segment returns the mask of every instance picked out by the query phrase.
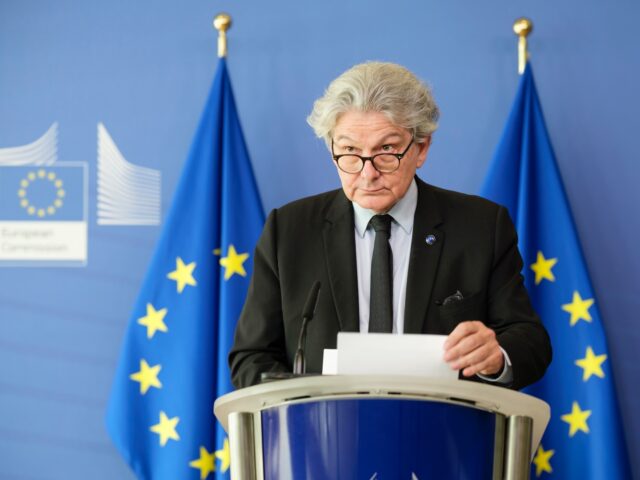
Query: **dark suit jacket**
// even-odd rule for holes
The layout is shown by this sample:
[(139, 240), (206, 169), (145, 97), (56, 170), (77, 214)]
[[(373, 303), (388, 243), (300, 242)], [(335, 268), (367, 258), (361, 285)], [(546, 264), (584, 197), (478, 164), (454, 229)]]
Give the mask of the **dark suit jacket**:
[[(407, 284), (404, 329), (405, 333), (449, 334), (460, 321), (480, 320), (496, 331), (500, 346), (509, 354), (513, 369), (513, 388), (519, 389), (539, 379), (551, 361), (551, 347), (547, 333), (532, 308), (520, 273), (523, 265), (517, 246), (516, 232), (505, 208), (483, 199), (430, 186), (417, 178), (418, 192)], [(245, 304), (237, 325), (234, 344), (229, 356), (233, 384), (239, 388), (259, 383), (261, 372), (290, 372), (302, 321), (301, 316), (309, 289), (317, 279), (322, 283), (314, 319), (309, 324), (306, 354), (307, 372), (321, 372), (324, 348), (336, 348), (338, 331), (359, 331), (359, 324), (353, 208), (341, 189), (296, 201), (270, 213), (255, 251), (253, 275)], [(459, 289), (465, 300), (443, 306), (441, 301)], [(432, 233), (437, 241), (429, 246), (424, 239)]]

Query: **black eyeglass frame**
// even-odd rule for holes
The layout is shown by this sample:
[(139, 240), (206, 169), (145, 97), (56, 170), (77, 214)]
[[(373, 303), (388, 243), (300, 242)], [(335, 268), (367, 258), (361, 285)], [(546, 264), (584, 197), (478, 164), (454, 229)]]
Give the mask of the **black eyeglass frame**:
[[(351, 153), (335, 155), (334, 152), (334, 141), (332, 138), (331, 151), (333, 159), (336, 163), (339, 169), (346, 173), (360, 173), (364, 168), (366, 161), (370, 161), (375, 170), (381, 173), (392, 173), (398, 170), (400, 166), (400, 162), (414, 143), (415, 138), (413, 136), (410, 142), (402, 153), (390, 153), (384, 152), (367, 157)], [(394, 170), (386, 171), (382, 171), (378, 169), (375, 163), (375, 157), (386, 155), (395, 156), (398, 160), (398, 164)], [(346, 156), (354, 156), (360, 158), (361, 162), (361, 168), (356, 171), (349, 171), (345, 170), (340, 166), (339, 159)]]

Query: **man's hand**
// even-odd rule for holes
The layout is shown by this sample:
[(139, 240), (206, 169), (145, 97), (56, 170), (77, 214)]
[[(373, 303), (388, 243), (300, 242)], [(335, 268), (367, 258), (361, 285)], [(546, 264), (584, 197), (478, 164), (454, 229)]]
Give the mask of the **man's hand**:
[(486, 375), (492, 375), (500, 373), (504, 366), (504, 357), (496, 338), (495, 332), (479, 321), (465, 321), (457, 325), (445, 342), (444, 347), (445, 351), (444, 360), (455, 370), (463, 370), (463, 375), (469, 377), (477, 374)]

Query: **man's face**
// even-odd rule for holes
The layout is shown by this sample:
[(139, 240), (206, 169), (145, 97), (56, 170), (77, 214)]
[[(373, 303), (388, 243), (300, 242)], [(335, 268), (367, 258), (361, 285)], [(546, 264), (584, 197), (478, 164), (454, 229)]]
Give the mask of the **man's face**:
[[(415, 174), (416, 169), (422, 166), (425, 162), (430, 142), (412, 145), (400, 162), (398, 169), (391, 173), (380, 173), (375, 169), (370, 161), (366, 161), (363, 170), (358, 173), (348, 173), (338, 170), (344, 192), (349, 199), (364, 208), (380, 213), (386, 213), (405, 195)], [(334, 131), (334, 154), (355, 154), (366, 157), (385, 152), (402, 153), (411, 141), (411, 132), (392, 123), (384, 114), (377, 112), (348, 111), (340, 116)]]

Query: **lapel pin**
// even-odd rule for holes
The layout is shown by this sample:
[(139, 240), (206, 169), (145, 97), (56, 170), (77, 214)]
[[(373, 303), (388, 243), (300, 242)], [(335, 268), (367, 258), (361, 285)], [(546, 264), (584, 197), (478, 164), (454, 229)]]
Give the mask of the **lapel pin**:
[(425, 242), (430, 246), (436, 243), (436, 236), (431, 234), (425, 238)]

